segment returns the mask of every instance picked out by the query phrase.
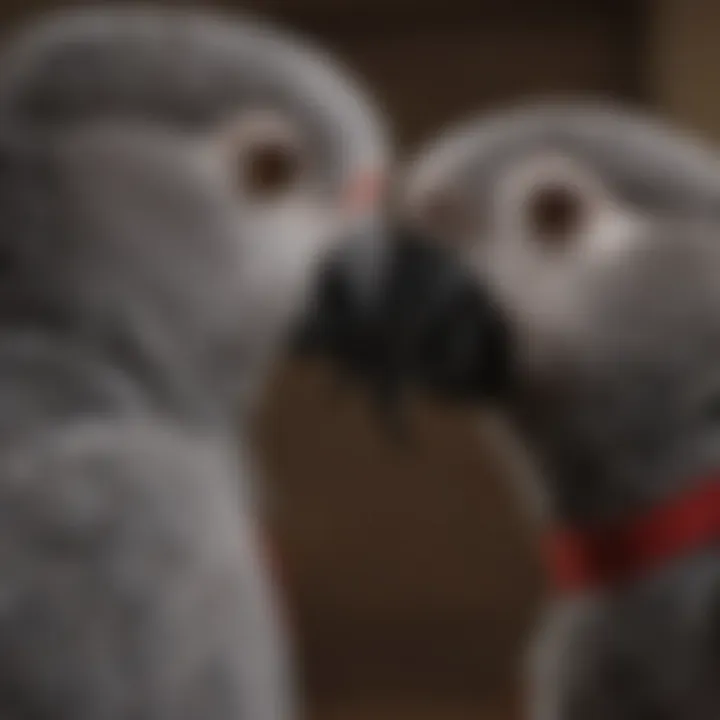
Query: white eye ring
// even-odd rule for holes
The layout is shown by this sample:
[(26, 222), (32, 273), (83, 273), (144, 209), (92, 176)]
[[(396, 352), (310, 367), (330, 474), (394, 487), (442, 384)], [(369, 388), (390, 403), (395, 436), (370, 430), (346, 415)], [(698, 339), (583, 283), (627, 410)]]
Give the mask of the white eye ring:
[(573, 160), (561, 155), (547, 154), (533, 157), (512, 168), (499, 183), (493, 209), (496, 229), (520, 232), (521, 236), (552, 248), (560, 248), (577, 241), (591, 231), (600, 216), (611, 206), (606, 192), (600, 180)]
[(230, 172), (240, 197), (247, 201), (257, 203), (271, 203), (279, 201), (301, 190), (307, 182), (308, 160), (305, 144), (293, 124), (278, 114), (270, 112), (255, 112), (230, 123), (223, 131), (221, 144), (223, 154), (230, 162)]

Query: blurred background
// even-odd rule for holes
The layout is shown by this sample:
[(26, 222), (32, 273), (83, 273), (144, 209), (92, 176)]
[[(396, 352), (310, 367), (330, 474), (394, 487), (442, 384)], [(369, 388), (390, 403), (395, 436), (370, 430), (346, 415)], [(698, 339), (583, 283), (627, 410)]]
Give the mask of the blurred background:
[[(479, 435), (473, 417), (420, 400), (411, 407), (408, 444), (400, 445), (386, 436), (366, 402), (350, 389), (339, 387), (319, 368), (286, 367), (276, 377), (258, 427), (266, 473), (279, 501), (274, 518), (292, 622), (299, 641), (312, 720), (458, 720), (468, 718), (503, 720), (518, 717), (522, 652), (542, 599), (543, 587), (532, 529), (525, 520), (501, 453)], [(649, 106), (711, 136), (720, 132), (720, 3), (713, 0), (377, 0), (258, 0), (222, 5), (264, 13), (311, 35), (358, 70), (380, 97), (406, 150), (445, 123), (503, 101), (547, 93), (601, 93)], [(37, 0), (5, 0), (0, 8), (3, 27), (44, 8), (68, 5)]]

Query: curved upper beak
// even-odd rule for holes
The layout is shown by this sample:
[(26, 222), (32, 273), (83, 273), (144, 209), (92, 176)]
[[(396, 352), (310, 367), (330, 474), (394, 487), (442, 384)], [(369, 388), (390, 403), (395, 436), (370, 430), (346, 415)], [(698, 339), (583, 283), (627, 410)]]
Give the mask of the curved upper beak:
[(506, 323), (480, 284), (451, 253), (406, 228), (375, 222), (360, 228), (356, 237), (343, 245), (322, 269), (314, 301), (298, 338), (297, 349), (304, 353), (326, 356), (362, 382), (369, 383), (383, 395), (393, 395), (406, 386), (415, 386), (455, 400), (484, 401), (503, 396), (508, 389), (511, 368), (510, 345)]

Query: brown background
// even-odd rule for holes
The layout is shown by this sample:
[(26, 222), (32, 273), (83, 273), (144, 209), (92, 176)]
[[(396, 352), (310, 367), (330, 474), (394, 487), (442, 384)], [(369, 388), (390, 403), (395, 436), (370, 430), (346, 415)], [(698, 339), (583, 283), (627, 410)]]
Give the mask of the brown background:
[[(258, 430), (272, 483), (282, 492), (276, 527), (283, 551), (290, 608), (299, 639), (312, 716), (324, 720), (506, 718), (517, 716), (518, 679), (522, 649), (543, 591), (532, 538), (492, 448), (482, 444), (471, 417), (420, 402), (412, 411), (412, 441), (408, 449), (390, 443), (360, 397), (337, 389), (321, 369), (285, 368), (275, 380)], [(434, 0), (258, 0), (243, 7), (271, 14), (313, 35), (363, 73), (392, 117), (404, 147), (424, 139), (445, 122), (501, 101), (545, 93), (602, 93), (655, 105), (711, 134), (719, 131), (720, 5), (712, 0), (599, 0), (595, 3), (581, 0)], [(18, 0), (1, 7), (7, 21), (54, 3)]]
[[(289, 372), (278, 381), (268, 410), (265, 439), (275, 478), (285, 491), (280, 525), (288, 562), (289, 579), (313, 702), (322, 718), (508, 718), (517, 715), (517, 682), (524, 645), (543, 590), (530, 528), (526, 528), (513, 489), (503, 482), (500, 462), (483, 446), (471, 417), (424, 403), (413, 414), (414, 437), (408, 450), (391, 445), (359, 397), (326, 398), (328, 381)], [(365, 74), (394, 120), (402, 142), (411, 146), (461, 115), (528, 94), (588, 92), (643, 100), (649, 93), (643, 80), (646, 37), (642, 8), (630, 2), (440, 2), (411, 5), (392, 0), (346, 4), (304, 0), (305, 11), (293, 8), (294, 23), (309, 30)]]

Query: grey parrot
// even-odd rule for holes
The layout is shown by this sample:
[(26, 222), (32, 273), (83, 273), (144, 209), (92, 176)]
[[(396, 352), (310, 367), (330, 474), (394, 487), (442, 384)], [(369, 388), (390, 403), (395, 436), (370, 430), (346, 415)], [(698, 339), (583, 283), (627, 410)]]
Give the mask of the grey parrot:
[(414, 156), (403, 181), (402, 209), (416, 233), (454, 259), (455, 269), (432, 294), (415, 295), (415, 304), (457, 307), (458, 297), (467, 297), (464, 321), (445, 315), (444, 335), (431, 323), (415, 331), (414, 352), (395, 370), (396, 382), (414, 383), (503, 417), (525, 457), (542, 536), (542, 545), (553, 590), (531, 657), (530, 717), (540, 720), (703, 720), (720, 716), (720, 374), (720, 166), (715, 148), (692, 135), (633, 109), (598, 101), (558, 101), (515, 107), (484, 115), (441, 132)]
[(380, 113), (350, 73), (307, 43), (260, 21), (173, 10), (104, 6), (49, 15), (8, 39), (0, 60), (0, 637), (0, 718), (11, 720), (279, 720), (295, 716), (295, 686), (281, 614), (262, 558), (246, 441), (238, 445), (235, 420), (248, 418), (274, 361), (296, 341), (306, 349), (333, 335), (311, 330), (323, 320), (323, 267), (355, 308), (371, 307), (382, 243), (380, 197), (389, 157), (388, 133)]

